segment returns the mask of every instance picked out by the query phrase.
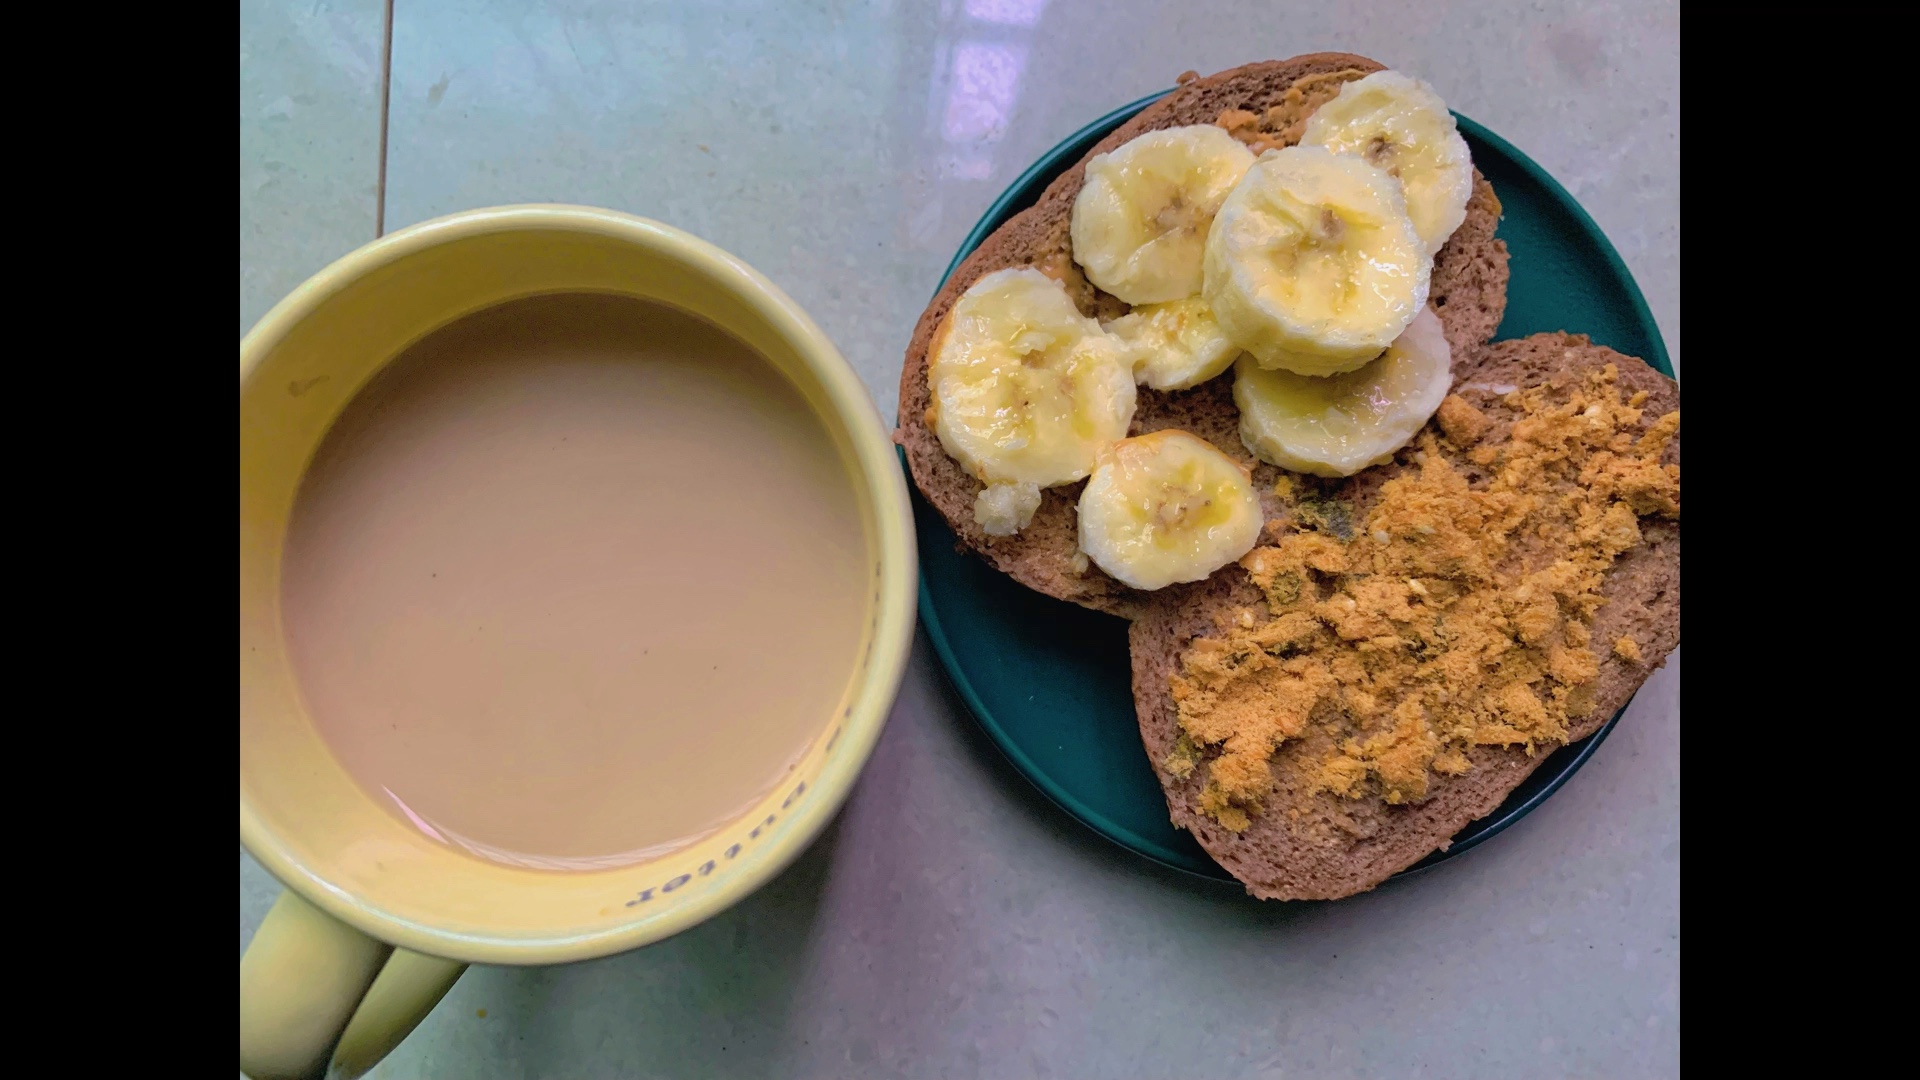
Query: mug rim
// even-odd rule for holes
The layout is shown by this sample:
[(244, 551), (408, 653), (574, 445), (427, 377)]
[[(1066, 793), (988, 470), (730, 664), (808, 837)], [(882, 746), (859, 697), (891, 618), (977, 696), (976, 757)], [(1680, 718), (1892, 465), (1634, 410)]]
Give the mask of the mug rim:
[(808, 786), (819, 795), (794, 808), (779, 853), (680, 904), (602, 931), (545, 938), (519, 938), (451, 931), (399, 917), (325, 879), (321, 871), (294, 858), (240, 792), (240, 830), (242, 846), (282, 884), (332, 916), (377, 940), (426, 954), (474, 963), (523, 964), (561, 963), (610, 955), (670, 937), (714, 916), (763, 886), (807, 848), (843, 804), (877, 744), (904, 678), (916, 618), (917, 552), (907, 488), (889, 435), (863, 382), (826, 335), (788, 295), (760, 272), (708, 241), (658, 221), (603, 208), (565, 204), (517, 204), (473, 209), (431, 219), (382, 236), (333, 261), (280, 300), (240, 340), (240, 381), (244, 387), (267, 356), (301, 323), (330, 299), (367, 275), (423, 251), (474, 237), (520, 232), (568, 232), (618, 240), (701, 272), (762, 316), (814, 376), (847, 434), (859, 473), (855, 485), (874, 515), (881, 580), (869, 670), (836, 743)]

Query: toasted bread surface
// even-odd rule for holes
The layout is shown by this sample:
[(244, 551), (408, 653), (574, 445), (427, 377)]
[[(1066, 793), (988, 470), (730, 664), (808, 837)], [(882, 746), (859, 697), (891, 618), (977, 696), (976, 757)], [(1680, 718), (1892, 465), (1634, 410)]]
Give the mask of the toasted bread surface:
[[(1168, 771), (1180, 730), (1171, 684), (1192, 641), (1220, 635), (1241, 610), (1265, 610), (1265, 597), (1239, 566), (1231, 566), (1200, 583), (1163, 593), (1130, 625), (1133, 689), (1143, 744), (1166, 794), (1173, 823), (1192, 832), (1207, 851), (1259, 898), (1333, 899), (1368, 890), (1447, 843), (1466, 824), (1493, 811), (1552, 750), (1478, 745), (1468, 752), (1472, 768), (1460, 776), (1435, 776), (1427, 799), (1393, 807), (1377, 796), (1351, 799), (1313, 788), (1306, 769), (1286, 767), (1290, 755), (1298, 762), (1318, 760), (1330, 751), (1337, 725), (1322, 701), (1302, 737), (1284, 742), (1272, 759), (1273, 792), (1243, 831), (1233, 832), (1199, 809), (1210, 766), (1204, 759), (1183, 777)], [(1641, 543), (1617, 557), (1599, 591), (1605, 602), (1593, 615), (1590, 649), (1598, 663), (1590, 711), (1570, 725), (1569, 742), (1591, 735), (1619, 710), (1679, 643), (1679, 523), (1677, 518), (1641, 517)], [(1455, 392), (1486, 420), (1477, 445), (1495, 447), (1507, 442), (1519, 413), (1506, 395), (1516, 387), (1548, 386), (1555, 400), (1563, 400), (1591, 373), (1613, 363), (1623, 396), (1644, 390), (1643, 425), (1679, 408), (1678, 386), (1643, 362), (1594, 344), (1582, 336), (1549, 333), (1492, 345), (1477, 362), (1456, 370)], [(1385, 482), (1414, 468), (1412, 446), (1392, 463), (1335, 483), (1301, 479), (1314, 493), (1353, 506), (1353, 519), (1360, 521)], [(1455, 464), (1471, 483), (1483, 482), (1487, 473), (1462, 457)], [(1611, 644), (1631, 638), (1639, 655), (1624, 657)], [(1675, 437), (1661, 461), (1678, 465), (1679, 445)], [(1450, 419), (1444, 412), (1431, 426), (1437, 437)], [(1284, 517), (1273, 524), (1279, 532), (1293, 529)]]
[[(1072, 259), (1069, 231), (1073, 203), (1082, 186), (1086, 161), (1148, 131), (1187, 125), (1220, 123), (1256, 149), (1297, 143), (1308, 115), (1347, 82), (1383, 68), (1375, 61), (1351, 54), (1320, 53), (1244, 66), (1184, 83), (1102, 140), (1081, 160), (1050, 184), (1037, 203), (998, 228), (954, 272), (922, 314), (907, 348), (902, 373), (897, 441), (904, 448), (915, 484), (966, 546), (1027, 587), (1060, 599), (1131, 618), (1144, 613), (1155, 594), (1138, 593), (1077, 558), (1077, 503), (1085, 481), (1046, 490), (1030, 525), (1011, 537), (989, 537), (973, 517), (974, 502), (983, 485), (947, 454), (926, 418), (932, 401), (928, 375), (930, 345), (955, 300), (981, 276), (1000, 269), (1033, 265), (1062, 281), (1081, 312), (1106, 321), (1125, 313), (1128, 306), (1089, 283)], [(1457, 370), (1478, 360), (1505, 310), (1508, 260), (1505, 244), (1494, 236), (1501, 208), (1490, 186), (1477, 171), (1465, 221), (1436, 256), (1429, 301), (1445, 327)], [(1248, 465), (1257, 464), (1239, 438), (1230, 373), (1187, 391), (1160, 392), (1141, 387), (1131, 433), (1183, 427)], [(1272, 466), (1258, 465), (1255, 480), (1262, 491), (1271, 488)]]

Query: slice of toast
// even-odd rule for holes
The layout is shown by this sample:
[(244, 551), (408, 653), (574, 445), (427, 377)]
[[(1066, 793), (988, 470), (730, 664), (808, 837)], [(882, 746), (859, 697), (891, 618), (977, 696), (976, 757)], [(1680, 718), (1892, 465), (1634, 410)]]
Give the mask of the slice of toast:
[[(1229, 130), (1257, 150), (1296, 143), (1309, 114), (1347, 82), (1383, 68), (1378, 62), (1350, 54), (1322, 53), (1248, 65), (1185, 83), (1117, 129), (1047, 188), (1038, 202), (995, 231), (958, 267), (921, 316), (904, 357), (896, 441), (904, 448), (915, 483), (966, 546), (1021, 583), (1047, 595), (1123, 616), (1138, 616), (1151, 595), (1127, 588), (1095, 567), (1077, 568), (1077, 502), (1085, 481), (1047, 490), (1030, 526), (1012, 537), (989, 537), (973, 518), (974, 500), (983, 486), (947, 454), (924, 418), (932, 401), (927, 371), (930, 341), (958, 297), (985, 273), (1030, 264), (1063, 281), (1082, 313), (1107, 321), (1128, 311), (1127, 305), (1091, 285), (1071, 260), (1069, 230), (1072, 207), (1083, 181), (1085, 161), (1153, 129), (1230, 121)], [(1436, 256), (1429, 299), (1445, 328), (1457, 368), (1476, 358), (1497, 327), (1505, 310), (1508, 260), (1505, 244), (1493, 237), (1501, 208), (1489, 184), (1477, 173), (1465, 221)], [(1141, 387), (1131, 434), (1178, 426), (1212, 442), (1238, 461), (1256, 464), (1238, 436), (1230, 373), (1188, 391), (1160, 392)], [(1261, 491), (1271, 487), (1273, 468), (1264, 465), (1254, 479)]]
[[(1308, 765), (1331, 751), (1339, 715), (1327, 701), (1316, 706), (1301, 737), (1284, 742), (1268, 764), (1276, 787), (1243, 831), (1233, 832), (1199, 809), (1210, 766), (1203, 756), (1183, 778), (1168, 771), (1180, 732), (1170, 679), (1181, 672), (1182, 655), (1196, 637), (1219, 637), (1242, 610), (1267, 611), (1264, 594), (1238, 564), (1156, 602), (1130, 628), (1134, 696), (1143, 742), (1166, 794), (1174, 823), (1191, 831), (1207, 851), (1259, 898), (1332, 899), (1368, 890), (1439, 848), (1466, 824), (1493, 811), (1553, 748), (1547, 745), (1531, 755), (1519, 748), (1480, 746), (1467, 753), (1472, 769), (1457, 777), (1433, 775), (1427, 799), (1393, 807), (1378, 795), (1353, 800), (1315, 789)], [(1569, 724), (1568, 742), (1591, 735), (1616, 713), (1679, 643), (1680, 544), (1678, 518), (1640, 517), (1642, 542), (1621, 555), (1606, 574), (1592, 628), (1590, 651), (1599, 663), (1590, 712)], [(1541, 334), (1491, 345), (1479, 363), (1456, 371), (1455, 391), (1492, 421), (1478, 446), (1506, 445), (1518, 412), (1505, 401), (1513, 387), (1551, 386), (1561, 402), (1593, 372), (1614, 363), (1622, 396), (1645, 390), (1642, 428), (1680, 405), (1677, 385), (1642, 362), (1567, 334)], [(1408, 447), (1393, 463), (1320, 488), (1319, 493), (1346, 502), (1359, 523), (1385, 482), (1412, 469), (1417, 447)], [(1450, 449), (1447, 457), (1478, 487), (1488, 473)], [(1638, 645), (1638, 661), (1622, 659), (1611, 643), (1628, 636)], [(1678, 465), (1678, 437), (1665, 450), (1662, 463)], [(1438, 432), (1448, 414), (1444, 411), (1429, 429)]]

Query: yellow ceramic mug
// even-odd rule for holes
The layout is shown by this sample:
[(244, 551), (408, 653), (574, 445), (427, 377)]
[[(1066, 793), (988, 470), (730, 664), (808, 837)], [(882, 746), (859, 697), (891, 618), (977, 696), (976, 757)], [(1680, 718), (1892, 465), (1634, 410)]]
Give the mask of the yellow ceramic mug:
[[(768, 279), (711, 245), (665, 225), (601, 209), (522, 205), (472, 211), (415, 226), (372, 243), (326, 268), (273, 309), (240, 343), (240, 828), (243, 845), (288, 887), (257, 932), (240, 965), (241, 1069), (258, 1080), (322, 1074), (354, 1076), (373, 1066), (430, 1011), (467, 963), (548, 964), (603, 956), (657, 941), (716, 914), (770, 879), (812, 839), (844, 799), (875, 744), (899, 685), (913, 630), (916, 563), (907, 490), (886, 432), (860, 380), (812, 321)], [(712, 838), (645, 864), (605, 871), (558, 873), (487, 863), (436, 843), (385, 813), (341, 770), (306, 716), (283, 642), (279, 589), (280, 555), (300, 476), (323, 436), (358, 388), (409, 343), (463, 315), (508, 300), (552, 291), (618, 293), (660, 302), (703, 316), (754, 347), (793, 381), (833, 433), (861, 498), (872, 585), (868, 639), (844, 713), (825, 717), (792, 778)]]

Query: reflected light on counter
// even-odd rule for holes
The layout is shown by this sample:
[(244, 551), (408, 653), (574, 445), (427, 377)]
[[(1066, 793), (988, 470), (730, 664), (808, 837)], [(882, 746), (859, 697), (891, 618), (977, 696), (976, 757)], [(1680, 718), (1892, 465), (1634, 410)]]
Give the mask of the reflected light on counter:
[[(993, 175), (996, 157), (994, 145), (1006, 137), (1019, 97), (1028, 51), (1025, 38), (1045, 10), (1049, 0), (962, 0), (965, 28), (936, 62), (930, 118), (936, 125), (945, 151), (940, 157), (940, 173), (949, 179), (987, 180)], [(943, 21), (954, 18), (952, 6), (943, 10)]]
[(996, 141), (1003, 135), (1019, 90), (1026, 54), (1025, 46), (962, 41), (954, 49), (947, 101), (942, 129), (944, 140), (952, 144)]
[(970, 18), (983, 22), (1013, 26), (1033, 26), (1047, 6), (1049, 0), (966, 0), (965, 11)]

